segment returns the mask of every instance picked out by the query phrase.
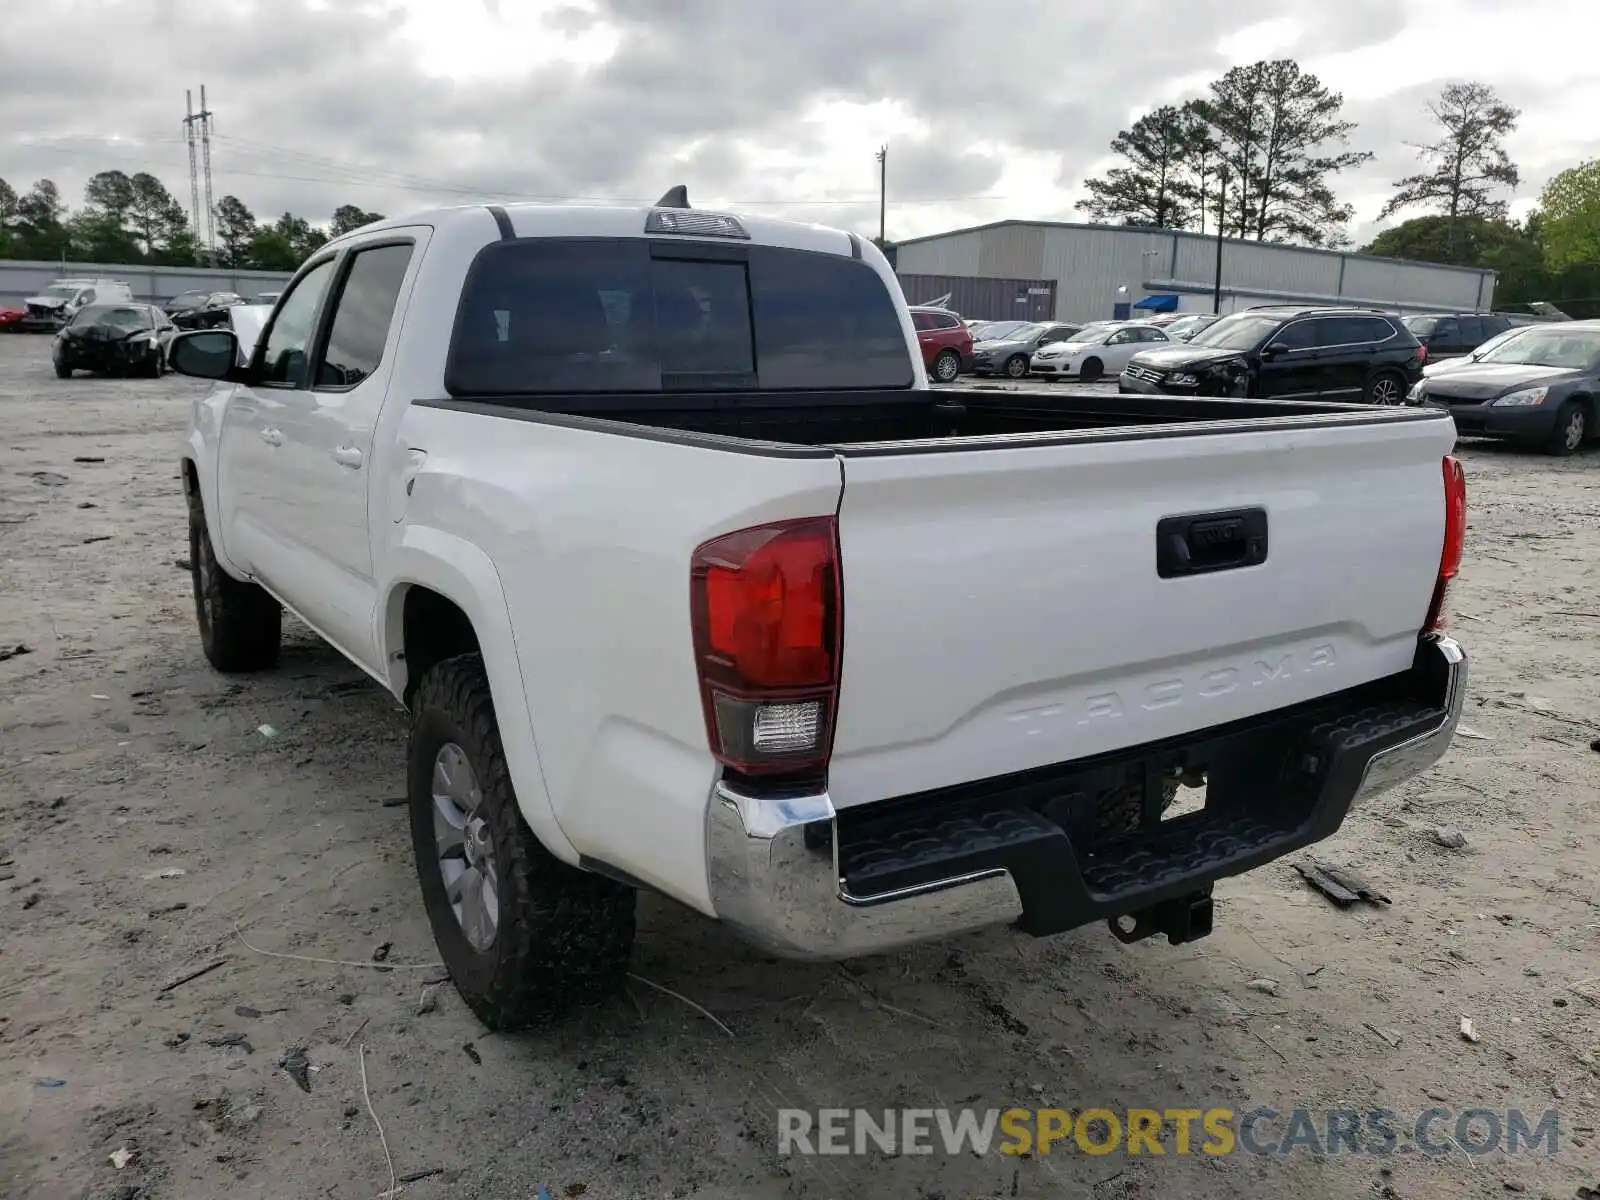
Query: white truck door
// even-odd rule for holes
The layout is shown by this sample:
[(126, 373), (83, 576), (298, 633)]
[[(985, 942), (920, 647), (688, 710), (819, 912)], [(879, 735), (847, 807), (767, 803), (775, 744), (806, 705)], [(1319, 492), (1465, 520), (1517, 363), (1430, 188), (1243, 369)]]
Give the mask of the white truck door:
[(292, 531), (298, 576), (293, 598), (301, 615), (348, 655), (369, 666), (377, 660), (372, 614), (376, 599), (369, 521), (369, 492), (373, 475), (373, 434), (386, 393), (393, 362), (390, 342), (396, 331), (395, 316), (427, 230), (388, 230), (344, 251), (309, 370), (310, 387), (290, 396), (283, 423), (288, 512), (294, 511)]
[(218, 457), (218, 495), (223, 545), (230, 560), (280, 594), (294, 582), (295, 557), (289, 532), (294, 526), (285, 506), (292, 494), (284, 453), (286, 416), (291, 398), (307, 386), (307, 356), (316, 320), (334, 275), (335, 257), (330, 255), (296, 279), (263, 336), (263, 344), (254, 360), (261, 369), (256, 382), (236, 386), (224, 409)]

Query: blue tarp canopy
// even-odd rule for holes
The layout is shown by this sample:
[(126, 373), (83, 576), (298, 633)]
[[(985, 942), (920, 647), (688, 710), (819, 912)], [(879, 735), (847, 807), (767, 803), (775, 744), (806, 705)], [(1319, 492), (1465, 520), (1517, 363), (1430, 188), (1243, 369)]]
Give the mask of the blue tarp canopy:
[(1175, 294), (1157, 294), (1144, 297), (1131, 306), (1135, 309), (1156, 312), (1172, 312), (1178, 309), (1179, 297)]

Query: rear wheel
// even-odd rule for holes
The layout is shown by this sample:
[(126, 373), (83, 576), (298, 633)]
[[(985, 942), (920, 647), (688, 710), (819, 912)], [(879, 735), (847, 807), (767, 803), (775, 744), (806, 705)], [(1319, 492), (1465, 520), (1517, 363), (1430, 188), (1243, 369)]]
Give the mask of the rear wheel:
[(1374, 376), (1367, 384), (1364, 390), (1364, 399), (1367, 404), (1389, 406), (1399, 405), (1403, 402), (1406, 390), (1402, 379), (1391, 373), (1385, 372)]
[(1547, 453), (1557, 456), (1566, 456), (1576, 453), (1583, 446), (1589, 435), (1589, 414), (1584, 405), (1577, 400), (1568, 400), (1558, 411), (1554, 428), (1544, 448)]
[(488, 679), (480, 655), (451, 658), (428, 670), (417, 687), (408, 750), (408, 796), (415, 858), (423, 897), (440, 954), (461, 997), (490, 1031), (518, 1029), (621, 991), (634, 937), (635, 894), (630, 887), (562, 863), (540, 844), (520, 815), (495, 716)]
[(958, 377), (960, 369), (960, 357), (955, 351), (945, 350), (936, 356), (933, 365), (933, 375), (936, 381), (943, 383), (951, 382)]
[(189, 518), (190, 562), (194, 598), (204, 654), (215, 669), (225, 673), (260, 671), (276, 664), (280, 653), (282, 608), (274, 598), (256, 584), (235, 580), (222, 569), (216, 560), (200, 500), (197, 494), (191, 497)]
[(1006, 360), (1004, 368), (1006, 376), (1015, 379), (1020, 379), (1026, 375), (1028, 368), (1028, 360), (1026, 356), (1017, 354)]
[(1092, 356), (1084, 360), (1080, 368), (1080, 379), (1085, 382), (1095, 382), (1103, 375), (1103, 364), (1100, 359)]

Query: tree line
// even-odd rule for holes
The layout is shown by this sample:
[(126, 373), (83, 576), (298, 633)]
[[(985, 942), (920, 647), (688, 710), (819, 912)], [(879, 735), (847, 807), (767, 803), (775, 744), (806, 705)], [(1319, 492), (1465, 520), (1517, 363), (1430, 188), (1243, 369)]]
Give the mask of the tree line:
[[(71, 211), (53, 180), (41, 179), (22, 195), (0, 178), (0, 259), (94, 262), (106, 264), (188, 266), (210, 262), (210, 255), (191, 226), (190, 213), (153, 173), (112, 170), (95, 174), (85, 186), (82, 206)], [(348, 204), (335, 208), (327, 230), (289, 211), (272, 220), (259, 220), (237, 196), (223, 195), (212, 208), (216, 265), (233, 268), (291, 272), (311, 253), (331, 238), (383, 217)]]
[[(1333, 186), (1339, 174), (1371, 160), (1372, 152), (1349, 147), (1357, 126), (1342, 117), (1343, 97), (1286, 58), (1235, 67), (1187, 102), (1157, 107), (1117, 134), (1109, 146), (1122, 163), (1084, 184), (1088, 196), (1077, 205), (1095, 221), (1223, 234), (1238, 238), (1336, 248), (1348, 247), (1352, 206), (1338, 200)], [(1379, 217), (1416, 213), (1360, 249), (1370, 254), (1495, 269), (1501, 276), (1495, 301), (1502, 306), (1547, 299), (1575, 315), (1600, 314), (1600, 159), (1562, 172), (1544, 186), (1538, 209), (1520, 222), (1509, 219), (1509, 196), (1521, 178), (1504, 145), (1521, 116), (1489, 87), (1473, 81), (1448, 84), (1426, 105), (1436, 136), (1416, 149), (1419, 170), (1397, 181)]]

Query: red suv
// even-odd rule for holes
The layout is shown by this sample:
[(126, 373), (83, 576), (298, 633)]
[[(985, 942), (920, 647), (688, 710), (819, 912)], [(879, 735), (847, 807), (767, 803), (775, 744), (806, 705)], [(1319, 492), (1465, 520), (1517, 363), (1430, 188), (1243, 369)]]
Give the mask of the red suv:
[(910, 311), (921, 348), (927, 373), (933, 381), (944, 383), (952, 382), (970, 362), (973, 341), (970, 331), (956, 314), (942, 309), (923, 307), (911, 307)]

